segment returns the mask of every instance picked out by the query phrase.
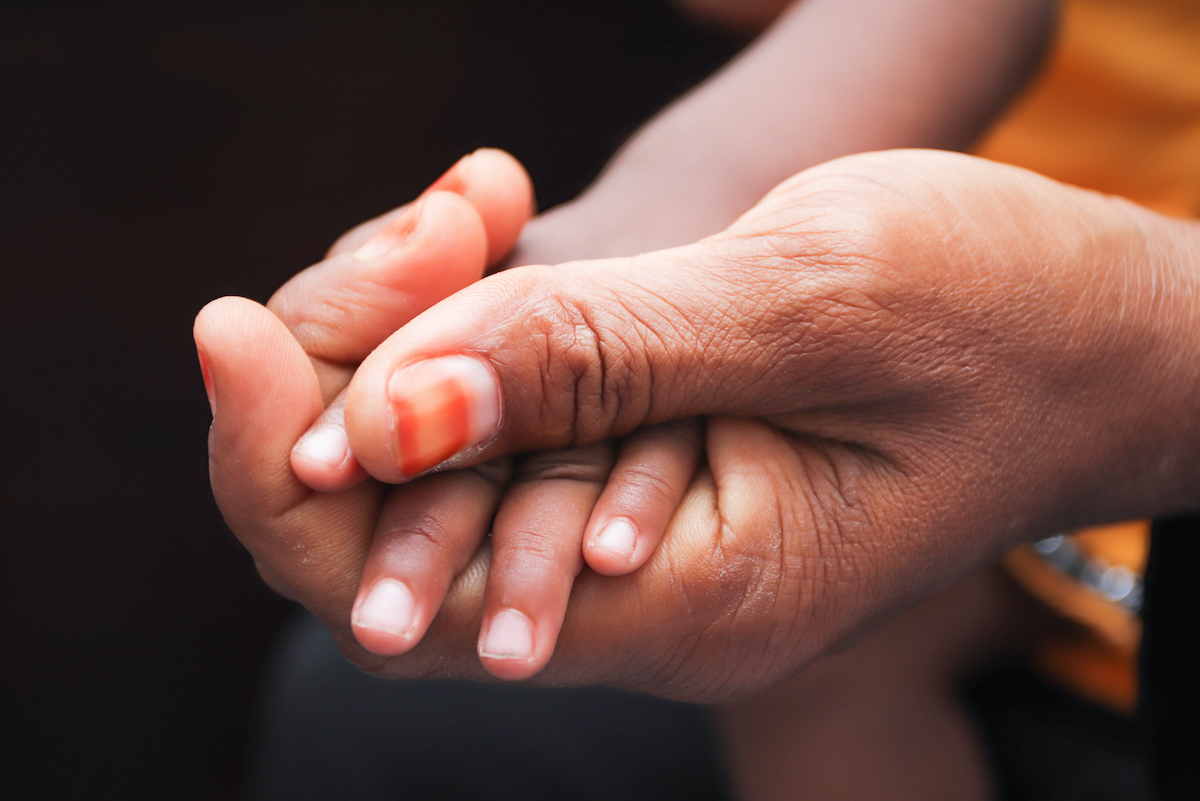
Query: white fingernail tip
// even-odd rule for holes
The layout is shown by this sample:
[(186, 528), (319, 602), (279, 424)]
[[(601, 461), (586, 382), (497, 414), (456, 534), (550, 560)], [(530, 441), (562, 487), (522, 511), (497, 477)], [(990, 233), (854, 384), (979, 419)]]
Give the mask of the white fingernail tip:
[(323, 426), (302, 438), (294, 449), (300, 454), (312, 461), (336, 468), (342, 465), (345, 461), (349, 451), (349, 444), (344, 431), (338, 426)]
[(629, 521), (622, 519), (617, 519), (607, 523), (592, 542), (592, 548), (624, 557), (629, 560), (633, 559), (636, 543), (636, 530)]
[(410, 635), (414, 626), (414, 605), (412, 593), (403, 582), (393, 579), (382, 579), (375, 584), (364, 599), (356, 608), (352, 617), (352, 624), (359, 628), (369, 629), (404, 638)]
[(526, 616), (515, 610), (503, 610), (494, 615), (484, 637), (479, 644), (479, 655), (490, 658), (527, 661), (533, 658), (533, 633), (532, 624)]

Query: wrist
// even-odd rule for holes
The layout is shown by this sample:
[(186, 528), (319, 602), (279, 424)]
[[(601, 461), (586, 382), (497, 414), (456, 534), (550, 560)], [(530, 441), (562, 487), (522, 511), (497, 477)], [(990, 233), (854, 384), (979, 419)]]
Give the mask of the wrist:
[(1115, 201), (1128, 214), (1141, 242), (1127, 264), (1118, 266), (1128, 272), (1121, 286), (1122, 306), (1114, 317), (1114, 327), (1129, 334), (1115, 346), (1128, 350), (1127, 362), (1138, 366), (1128, 377), (1110, 386), (1120, 412), (1105, 428), (1118, 444), (1111, 452), (1109, 470), (1100, 470), (1101, 481), (1091, 487), (1094, 506), (1105, 511), (1105, 522), (1122, 519), (1158, 517), (1200, 509), (1200, 224), (1166, 217), (1124, 201)]

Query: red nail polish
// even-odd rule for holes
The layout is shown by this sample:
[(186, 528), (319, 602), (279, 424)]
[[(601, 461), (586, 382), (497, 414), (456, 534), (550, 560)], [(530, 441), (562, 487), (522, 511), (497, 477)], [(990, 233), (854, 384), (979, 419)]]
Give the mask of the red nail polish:
[(378, 258), (403, 245), (411, 238), (419, 226), (423, 201), (419, 199), (408, 208), (378, 231), (368, 240), (350, 254), (351, 258), (360, 261), (368, 261)]
[(216, 404), (215, 387), (209, 367), (207, 358), (203, 350), (197, 347), (197, 353), (203, 380), (210, 407), (211, 413), (215, 418), (216, 412)]
[(423, 196), (435, 191), (447, 191), (466, 196), (466, 177), (464, 173), (465, 164), (470, 159), (472, 154), (462, 157), (427, 188), (422, 194)]
[(448, 356), (417, 363), (399, 370), (389, 379), (388, 390), (391, 411), (393, 456), (404, 475), (411, 477), (432, 468), (472, 446), (479, 444), (492, 434), (499, 422), (499, 395), (496, 380), (490, 369), (477, 359), (464, 356)]

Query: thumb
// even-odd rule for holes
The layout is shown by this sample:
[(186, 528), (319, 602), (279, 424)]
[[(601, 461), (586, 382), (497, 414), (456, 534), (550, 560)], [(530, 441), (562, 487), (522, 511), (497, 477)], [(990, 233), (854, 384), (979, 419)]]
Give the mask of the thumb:
[[(352, 448), (368, 472), (384, 481), (399, 482), (453, 459), (452, 466), (465, 466), (504, 454), (588, 444), (667, 420), (702, 414), (769, 415), (795, 410), (803, 380), (837, 357), (818, 344), (823, 310), (808, 305), (808, 298), (828, 291), (827, 244), (792, 229), (782, 232), (752, 215), (724, 234), (684, 247), (628, 258), (520, 268), (489, 277), (429, 309), (391, 337), (363, 362), (348, 391), (345, 420)], [(809, 387), (803, 398), (818, 399)]]

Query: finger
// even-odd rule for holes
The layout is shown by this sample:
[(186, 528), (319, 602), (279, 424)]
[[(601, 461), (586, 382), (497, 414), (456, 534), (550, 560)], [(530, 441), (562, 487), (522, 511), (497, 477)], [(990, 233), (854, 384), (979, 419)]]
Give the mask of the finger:
[[(782, 235), (779, 242), (769, 236), (713, 238), (691, 246), (637, 257), (546, 267), (523, 267), (488, 277), (423, 313), (377, 348), (358, 370), (347, 393), (347, 434), (365, 470), (382, 481), (399, 482), (449, 460), (454, 467), (503, 454), (587, 444), (661, 422), (704, 414), (773, 415), (806, 403), (829, 401), (851, 357), (863, 363), (875, 353), (845, 348), (842, 340), (821, 336), (831, 317), (824, 281), (838, 283), (810, 264), (807, 247), (826, 248), (805, 238)], [(842, 363), (815, 385), (802, 380), (834, 362)], [(843, 304), (850, 317), (871, 318), (874, 310)], [(858, 344), (872, 344), (873, 329), (866, 329)], [(857, 325), (862, 321), (833, 319), (834, 326)], [(791, 259), (780, 255), (785, 244), (797, 251)]]
[(638, 430), (624, 439), (620, 447), (620, 455), (588, 522), (584, 537), (584, 557), (591, 568), (602, 575), (620, 576), (638, 569), (657, 547), (693, 476), (700, 459), (702, 423), (697, 417)]
[(505, 151), (492, 148), (481, 148), (461, 160), (430, 186), (427, 191), (450, 191), (460, 194), (476, 208), (483, 221), (487, 236), (487, 265), (491, 267), (501, 261), (514, 247), (525, 225), (537, 211), (531, 179), (519, 161)]
[[(290, 329), (311, 359), (326, 400), (342, 390), (352, 374), (354, 365), (395, 330), (442, 297), (478, 279), (483, 271), (485, 237), (477, 213), (465, 200), (452, 193), (434, 192), (411, 206), (355, 251), (316, 265), (288, 282), (272, 299), (268, 305)], [(344, 398), (339, 394), (293, 450), (291, 464), (298, 478), (315, 491), (334, 492), (353, 487), (366, 477), (346, 440), (343, 419)]]
[[(462, 196), (480, 213), (488, 240), (487, 265), (492, 267), (514, 247), (524, 225), (533, 215), (536, 209), (531, 180), (521, 163), (503, 150), (482, 148), (461, 159), (427, 189), (426, 193), (434, 191), (450, 191)], [(327, 258), (354, 251), (371, 239), (375, 234), (407, 209), (406, 205), (365, 222), (343, 235), (328, 251)]]
[(211, 480), (215, 498), (229, 526), (276, 585), (308, 606), (332, 628), (348, 629), (348, 613), (378, 507), (376, 487), (370, 483), (336, 495), (315, 495), (293, 475), (288, 462), (292, 444), (323, 409), (316, 378), (306, 355), (281, 322), (263, 306), (242, 298), (222, 298), (207, 305), (197, 317), (194, 333), (211, 390), (215, 413), (209, 439)]
[(356, 250), (327, 260), (297, 275), (275, 294), (268, 304), (290, 330), (320, 372), (330, 372), (334, 387), (346, 380), (345, 365), (356, 365), (390, 334), (434, 303), (479, 279), (483, 275), (487, 242), (478, 212), (464, 198), (449, 192), (432, 192), (410, 206)]
[(352, 452), (345, 432), (344, 417), (345, 394), (344, 390), (334, 399), (292, 449), (289, 462), (296, 477), (311, 489), (325, 493), (339, 492), (357, 485), (366, 479), (367, 475)]
[[(724, 627), (713, 623), (723, 620), (745, 586), (727, 581), (729, 561), (721, 550), (722, 532), (716, 509), (716, 489), (711, 476), (702, 468), (689, 488), (663, 542), (640, 571), (613, 579), (584, 570), (575, 580), (553, 658), (531, 681), (548, 686), (605, 685), (700, 702), (720, 700), (727, 690), (720, 677), (728, 675), (747, 657), (748, 646), (727, 640)], [(481, 601), (488, 583), (490, 552), (485, 545), (455, 581), (421, 643), (408, 652), (377, 667), (373, 673), (391, 678), (428, 677), (478, 679), (488, 678), (477, 652)]]
[(478, 648), (481, 661), (491, 674), (509, 680), (526, 679), (541, 670), (551, 657), (567, 606), (573, 581), (583, 565), (581, 548), (584, 528), (613, 462), (613, 448), (608, 442), (585, 448), (535, 454), (521, 460), (493, 524), (492, 559), (484, 602), (483, 619)]
[(406, 652), (419, 642), (438, 610), (455, 576), (469, 563), (489, 529), (500, 492), (509, 472), (508, 459), (471, 469), (431, 475), (412, 484), (393, 489), (381, 512), (352, 614), (353, 631), (360, 644), (374, 654), (392, 656)]

